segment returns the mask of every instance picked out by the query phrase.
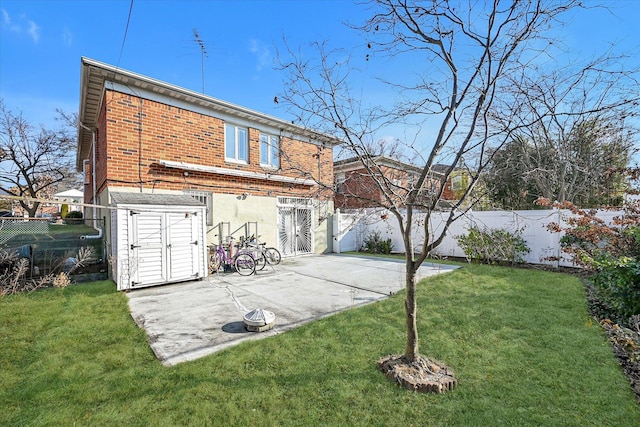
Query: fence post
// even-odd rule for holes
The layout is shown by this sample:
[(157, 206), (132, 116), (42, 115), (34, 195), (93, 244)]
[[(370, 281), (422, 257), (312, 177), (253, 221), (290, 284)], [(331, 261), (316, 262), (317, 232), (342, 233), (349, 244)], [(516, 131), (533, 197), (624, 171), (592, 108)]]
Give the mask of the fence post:
[[(556, 264), (556, 268), (560, 267), (562, 253), (561, 248), (561, 240), (562, 238), (561, 233), (554, 233), (557, 235), (555, 243), (557, 252), (556, 255), (557, 259)], [(561, 210), (557, 207), (552, 208), (556, 211), (557, 217), (557, 223), (560, 228), (564, 228), (564, 224), (562, 224), (562, 215)]]
[(333, 219), (333, 252), (339, 254), (341, 253), (341, 249), (340, 245), (341, 241), (341, 232), (342, 228), (341, 213), (339, 207), (335, 212)]

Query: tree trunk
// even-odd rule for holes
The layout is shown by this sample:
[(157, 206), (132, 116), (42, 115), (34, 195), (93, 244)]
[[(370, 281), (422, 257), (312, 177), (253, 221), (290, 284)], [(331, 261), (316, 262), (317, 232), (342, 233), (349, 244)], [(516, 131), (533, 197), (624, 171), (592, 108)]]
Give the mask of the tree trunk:
[(406, 295), (405, 304), (406, 316), (407, 338), (405, 352), (405, 357), (411, 362), (415, 361), (419, 353), (418, 350), (417, 312), (416, 289), (416, 269), (414, 261), (411, 259), (406, 259)]
[(36, 202), (32, 205), (28, 205), (28, 204), (21, 201), (20, 204), (27, 213), (28, 217), (32, 218), (36, 217), (37, 211), (39, 207), (40, 203)]

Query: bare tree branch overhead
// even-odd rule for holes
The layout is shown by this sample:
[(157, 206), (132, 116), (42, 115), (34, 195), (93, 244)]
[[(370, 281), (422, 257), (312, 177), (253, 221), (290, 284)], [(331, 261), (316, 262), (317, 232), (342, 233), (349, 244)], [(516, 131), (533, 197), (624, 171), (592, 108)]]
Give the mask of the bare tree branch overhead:
[[(531, 132), (539, 119), (529, 113), (528, 105), (543, 103), (548, 92), (532, 89), (541, 82), (548, 82), (547, 73), (560, 73), (561, 62), (552, 60), (559, 42), (555, 31), (568, 11), (577, 11), (583, 7), (578, 0), (474, 1), (435, 1), (377, 0), (364, 3), (372, 15), (367, 21), (350, 27), (366, 39), (362, 46), (351, 49), (333, 47), (326, 41), (312, 42), (316, 55), (306, 57), (289, 44), (279, 56), (279, 66), (286, 74), (283, 93), (278, 94), (278, 101), (302, 124), (336, 136), (344, 140), (342, 158), (359, 158), (366, 174), (381, 191), (383, 197), (370, 200), (389, 210), (400, 224), (406, 257), (406, 313), (407, 337), (403, 360), (413, 364), (420, 359), (417, 328), (416, 271), (431, 251), (441, 243), (450, 225), (476, 203), (481, 192), (476, 187), (491, 161), (504, 146), (525, 131)], [(606, 61), (595, 61), (566, 75), (565, 90), (601, 88), (602, 99), (593, 106), (599, 111), (622, 100), (612, 94), (623, 91), (634, 75)], [(430, 215), (439, 208), (447, 180), (460, 169), (468, 175), (466, 187), (450, 208), (445, 223), (435, 231)], [(407, 161), (419, 168), (415, 179), (409, 180), (399, 188), (399, 181), (390, 176), (376, 160), (391, 157)], [(374, 78), (367, 75), (366, 64), (373, 61), (389, 64), (389, 73)], [(381, 132), (390, 127), (405, 129), (404, 138), (380, 139)], [(391, 100), (374, 94), (380, 83), (395, 95)], [(425, 240), (413, 242), (412, 227), (423, 227)], [(543, 113), (557, 118), (576, 109), (552, 109)], [(426, 219), (419, 224), (414, 221), (415, 212), (425, 213)], [(624, 76), (618, 80), (605, 78), (612, 75)]]

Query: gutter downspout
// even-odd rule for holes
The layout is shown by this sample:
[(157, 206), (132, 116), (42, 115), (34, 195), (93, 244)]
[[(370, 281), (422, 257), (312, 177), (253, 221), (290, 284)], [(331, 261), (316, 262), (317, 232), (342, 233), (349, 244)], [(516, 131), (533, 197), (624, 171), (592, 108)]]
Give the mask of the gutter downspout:
[(93, 217), (93, 228), (98, 231), (98, 235), (85, 235), (80, 237), (81, 240), (90, 239), (98, 239), (102, 238), (103, 233), (103, 229), (97, 226), (97, 206), (96, 195), (97, 191), (96, 182), (96, 135), (94, 131), (87, 127), (82, 123), (78, 122), (80, 126), (92, 133), (92, 167), (92, 193)]

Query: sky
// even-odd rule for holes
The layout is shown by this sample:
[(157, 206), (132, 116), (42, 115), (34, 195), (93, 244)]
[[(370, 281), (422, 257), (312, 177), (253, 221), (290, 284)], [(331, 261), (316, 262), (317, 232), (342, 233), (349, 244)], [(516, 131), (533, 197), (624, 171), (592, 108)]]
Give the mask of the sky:
[[(284, 77), (273, 65), (276, 52), (283, 49), (283, 40), (304, 53), (308, 42), (323, 40), (363, 58), (366, 52), (366, 41), (345, 23), (362, 24), (369, 14), (366, 8), (349, 0), (276, 0), (268, 1), (246, 0), (226, 1), (100, 0), (72, 1), (0, 0), (0, 96), (9, 110), (22, 115), (33, 124), (55, 127), (56, 109), (77, 113), (79, 107), (80, 59), (84, 56), (136, 73), (192, 90), (206, 94), (257, 111), (290, 120), (281, 106), (273, 102), (274, 96), (282, 91)], [(590, 9), (571, 16), (568, 23), (558, 31), (561, 39), (572, 53), (591, 57), (613, 45), (615, 50), (630, 54), (629, 66), (640, 66), (640, 0), (600, 0), (608, 9)], [(366, 63), (366, 73), (372, 76), (389, 73), (389, 63), (372, 60)], [(382, 103), (394, 93), (373, 90), (366, 93), (375, 103)], [(206, 51), (205, 57), (194, 34), (194, 28)], [(587, 5), (595, 4), (590, 0), (584, 0)], [(401, 64), (405, 70), (411, 64)]]

